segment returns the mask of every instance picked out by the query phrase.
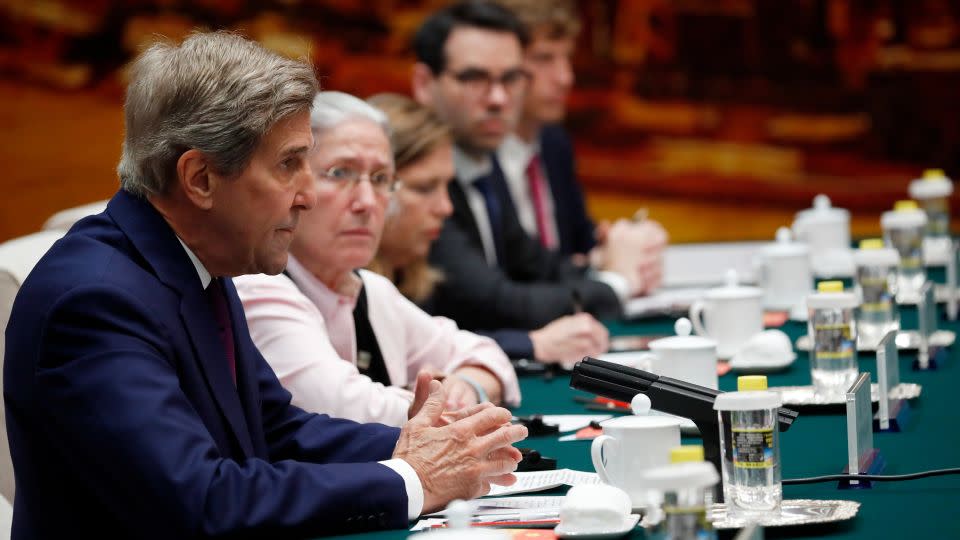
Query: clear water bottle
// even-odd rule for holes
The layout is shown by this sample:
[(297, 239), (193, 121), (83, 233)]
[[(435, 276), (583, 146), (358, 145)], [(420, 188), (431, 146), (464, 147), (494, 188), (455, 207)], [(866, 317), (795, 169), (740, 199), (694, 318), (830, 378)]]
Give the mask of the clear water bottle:
[(897, 269), (899, 265), (899, 255), (894, 249), (884, 246), (881, 238), (861, 240), (859, 250), (853, 254), (856, 267), (856, 290), (860, 304), (856, 311), (857, 330), (860, 349), (875, 349), (884, 335), (891, 330), (899, 330), (900, 325), (898, 308), (896, 302), (897, 280)]
[(919, 208), (914, 200), (896, 201), (894, 210), (882, 213), (881, 222), (885, 243), (895, 249), (900, 257), (900, 264), (898, 274), (898, 293), (906, 297), (913, 297), (919, 294), (920, 289), (926, 280), (926, 274), (923, 262), (923, 245), (927, 222), (927, 214)]
[(950, 233), (949, 229), (950, 221), (949, 198), (953, 190), (952, 181), (940, 169), (930, 169), (925, 171), (923, 177), (912, 181), (908, 188), (910, 197), (920, 202), (928, 218), (926, 230), (926, 236), (936, 238), (948, 237)]
[(714, 409), (719, 411), (723, 489), (728, 515), (735, 518), (749, 518), (779, 514), (782, 500), (782, 492), (779, 441), (778, 409), (782, 403), (781, 394), (767, 390), (767, 380), (765, 376), (740, 376), (738, 380), (738, 391), (722, 393), (715, 400)]
[(646, 531), (645, 537), (657, 540), (713, 540), (718, 537), (707, 516), (708, 495), (719, 480), (719, 476), (713, 465), (704, 461), (704, 451), (701, 445), (686, 445), (673, 448), (670, 452), (670, 464), (651, 469), (644, 474), (644, 483), (654, 490), (663, 494), (662, 506), (648, 509), (645, 520), (654, 525)]
[(810, 362), (812, 383), (816, 394), (832, 398), (840, 398), (857, 378), (859, 372), (857, 354), (857, 329), (854, 312), (858, 304), (857, 296), (850, 292), (844, 292), (842, 281), (825, 281), (818, 284), (818, 291), (807, 298), (808, 315), (808, 333), (813, 344), (810, 351)]

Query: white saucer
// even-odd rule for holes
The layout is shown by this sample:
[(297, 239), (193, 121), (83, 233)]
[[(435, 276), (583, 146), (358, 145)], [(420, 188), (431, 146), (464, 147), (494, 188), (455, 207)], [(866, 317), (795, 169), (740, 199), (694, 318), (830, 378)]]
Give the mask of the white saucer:
[(625, 520), (619, 527), (601, 531), (578, 531), (565, 529), (563, 523), (559, 524), (554, 530), (555, 534), (560, 538), (573, 538), (587, 540), (594, 540), (618, 538), (631, 532), (636, 526), (640, 518), (639, 514), (631, 514), (625, 518)]

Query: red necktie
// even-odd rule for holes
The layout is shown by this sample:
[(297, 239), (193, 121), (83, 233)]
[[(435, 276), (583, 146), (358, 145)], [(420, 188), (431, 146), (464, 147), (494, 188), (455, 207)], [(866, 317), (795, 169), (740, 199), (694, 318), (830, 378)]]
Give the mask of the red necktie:
[(214, 278), (207, 288), (208, 297), (214, 312), (218, 327), (218, 334), (226, 354), (230, 371), (233, 378), (234, 383), (236, 383), (236, 365), (234, 335), (232, 329), (232, 325), (226, 296), (219, 278)]
[(526, 169), (526, 174), (528, 181), (528, 186), (534, 210), (540, 242), (543, 246), (551, 249), (555, 247), (556, 243), (550, 223), (548, 219), (547, 202), (547, 186), (541, 170), (541, 166), (540, 159), (538, 154), (534, 154), (531, 159)]

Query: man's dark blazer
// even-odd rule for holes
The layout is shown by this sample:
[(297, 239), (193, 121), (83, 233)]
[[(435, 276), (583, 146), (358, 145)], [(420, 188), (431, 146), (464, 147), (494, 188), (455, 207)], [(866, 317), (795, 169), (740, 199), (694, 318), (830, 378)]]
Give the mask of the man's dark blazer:
[[(576, 305), (601, 318), (617, 317), (621, 312), (621, 306), (615, 293), (607, 284), (586, 278), (586, 269), (572, 264), (569, 258), (545, 248), (523, 230), (512, 206), (504, 207), (498, 223), (491, 223), (501, 238), (502, 256), (495, 267), (487, 264), (478, 227), (459, 182), (455, 180), (449, 183), (449, 193), (454, 210), (431, 249), (430, 262), (443, 272), (445, 278), (435, 289), (433, 305), (435, 314), (449, 316), (466, 329), (487, 330), (504, 328), (537, 329), (559, 317), (575, 312)], [(494, 160), (491, 180), (496, 196), (502, 201), (509, 199), (508, 189), (501, 170)]]
[(554, 209), (554, 213), (559, 239), (558, 249), (562, 254), (569, 255), (576, 253), (588, 253), (596, 244), (594, 233), (595, 226), (587, 213), (582, 190), (576, 176), (574, 152), (569, 136), (561, 125), (549, 125), (542, 129), (540, 135), (540, 153), (550, 187)]
[(399, 430), (376, 424), (364, 425), (303, 412), (296, 407), (250, 339), (242, 308), (230, 279), (224, 280), (235, 337), (237, 380), (234, 386), (213, 313), (193, 265), (170, 227), (150, 203), (121, 191), (113, 197), (104, 213), (82, 220), (39, 261), (15, 300), (6, 335), (4, 386), (8, 430), (17, 484), (12, 539), (87, 537), (157, 539), (223, 537), (293, 538), (407, 525), (407, 498), (402, 477), (377, 461), (391, 458)]

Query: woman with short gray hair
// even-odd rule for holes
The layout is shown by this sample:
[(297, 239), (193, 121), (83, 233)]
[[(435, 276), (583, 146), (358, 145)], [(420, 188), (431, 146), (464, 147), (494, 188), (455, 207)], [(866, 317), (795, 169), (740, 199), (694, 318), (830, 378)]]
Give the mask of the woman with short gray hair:
[(385, 214), (397, 182), (387, 120), (384, 113), (355, 97), (336, 92), (320, 92), (315, 99), (311, 119), (316, 145), (308, 158), (315, 177), (317, 205), (304, 215), (291, 246), (286, 276), (247, 275), (235, 279), (253, 340), (292, 396), (294, 404), (308, 410), (358, 420), (400, 425), (407, 420), (414, 394), (408, 390), (423, 370), (442, 380), (448, 395), (447, 409), (457, 409), (486, 400), (519, 405), (520, 395), (517, 379), (505, 354), (492, 340), (459, 329), (452, 320), (430, 316), (404, 297), (387, 278), (363, 269), (372, 260), (382, 233)]

